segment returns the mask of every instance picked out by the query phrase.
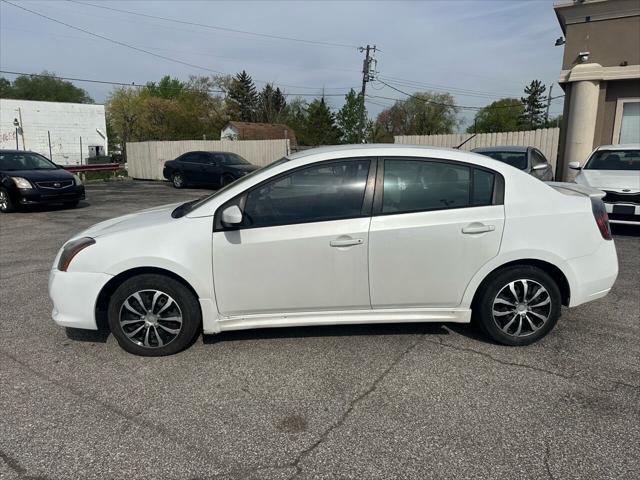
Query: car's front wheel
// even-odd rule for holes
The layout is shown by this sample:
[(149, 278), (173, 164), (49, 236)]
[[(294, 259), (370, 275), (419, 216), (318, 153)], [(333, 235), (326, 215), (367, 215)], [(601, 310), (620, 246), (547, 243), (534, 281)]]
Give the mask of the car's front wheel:
[(177, 189), (184, 188), (186, 185), (183, 174), (180, 172), (174, 172), (171, 176), (172, 185)]
[(6, 189), (0, 187), (0, 212), (5, 213), (10, 213), (14, 211), (15, 207)]
[(111, 331), (122, 348), (131, 353), (144, 356), (161, 356), (174, 354), (188, 347), (194, 340), (200, 328), (201, 322), (201, 313), (198, 301), (192, 292), (180, 282), (167, 276), (155, 274), (143, 274), (124, 281), (115, 291), (111, 297), (108, 310), (108, 320)]
[(501, 344), (515, 346), (526, 345), (536, 342), (553, 329), (559, 318), (561, 311), (561, 296), (558, 286), (552, 277), (542, 269), (533, 266), (522, 265), (508, 267), (493, 274), (482, 286), (474, 310), (474, 317), (489, 337)]

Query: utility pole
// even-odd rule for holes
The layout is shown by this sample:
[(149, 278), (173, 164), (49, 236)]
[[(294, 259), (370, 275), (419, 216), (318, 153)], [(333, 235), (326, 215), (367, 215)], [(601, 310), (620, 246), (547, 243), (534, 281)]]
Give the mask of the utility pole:
[(553, 84), (551, 84), (549, 88), (549, 93), (548, 93), (546, 109), (545, 118), (545, 128), (547, 127), (548, 123), (549, 115), (550, 105), (552, 98), (552, 92)]
[(366, 84), (373, 79), (371, 68), (371, 64), (373, 60), (371, 57), (371, 52), (376, 52), (376, 46), (367, 45), (366, 47), (360, 47), (359, 52), (365, 52), (365, 58), (363, 62), (363, 71), (362, 84), (360, 96), (359, 121), (358, 130), (358, 143), (363, 143), (364, 139), (365, 117), (365, 104)]

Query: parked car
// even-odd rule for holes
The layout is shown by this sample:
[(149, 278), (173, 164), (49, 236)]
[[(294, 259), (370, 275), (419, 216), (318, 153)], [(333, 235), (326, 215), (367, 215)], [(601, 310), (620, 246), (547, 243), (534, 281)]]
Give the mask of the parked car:
[(165, 162), (163, 176), (172, 183), (175, 188), (183, 188), (187, 186), (211, 186), (215, 188), (220, 188), (259, 168), (237, 154), (228, 152), (217, 152), (195, 151), (186, 153), (173, 160)]
[(508, 345), (527, 345), (545, 336), (557, 322), (563, 305), (571, 307), (602, 297), (611, 289), (618, 272), (616, 252), (599, 190), (571, 183), (547, 184), (492, 158), (461, 151), (399, 145), (354, 145), (301, 151), (244, 177), (208, 197), (179, 205), (163, 206), (102, 222), (74, 236), (58, 253), (48, 281), (55, 323), (68, 327), (96, 329), (104, 319), (123, 349), (141, 355), (168, 355), (186, 348), (200, 331), (210, 334), (228, 330), (311, 325), (410, 322), (470, 322), (472, 315), (494, 341)]
[(45, 157), (35, 152), (16, 150), (0, 150), (0, 212), (9, 213), (21, 206), (49, 204), (62, 204), (74, 207), (85, 197), (85, 189), (79, 177), (54, 164)]
[(579, 162), (569, 162), (569, 167), (579, 171), (575, 179), (576, 183), (593, 187), (603, 190), (606, 194), (603, 199), (611, 222), (640, 225), (640, 144), (633, 144), (629, 145), (606, 145), (598, 147), (591, 155), (582, 168)]
[(494, 147), (479, 147), (470, 151), (488, 156), (494, 159), (508, 164), (526, 172), (539, 179), (545, 181), (553, 181), (553, 170), (551, 165), (542, 152), (536, 148), (524, 146), (496, 146)]

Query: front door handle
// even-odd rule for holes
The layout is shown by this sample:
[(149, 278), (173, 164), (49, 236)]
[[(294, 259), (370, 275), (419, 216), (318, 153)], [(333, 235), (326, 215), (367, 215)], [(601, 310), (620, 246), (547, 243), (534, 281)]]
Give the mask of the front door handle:
[(345, 239), (339, 239), (331, 240), (330, 242), (330, 246), (333, 247), (344, 247), (351, 246), (360, 245), (364, 243), (364, 240), (361, 238), (349, 238)]
[(477, 234), (489, 232), (496, 230), (494, 225), (487, 225), (480, 223), (475, 222), (468, 225), (463, 228), (462, 231), (463, 234)]

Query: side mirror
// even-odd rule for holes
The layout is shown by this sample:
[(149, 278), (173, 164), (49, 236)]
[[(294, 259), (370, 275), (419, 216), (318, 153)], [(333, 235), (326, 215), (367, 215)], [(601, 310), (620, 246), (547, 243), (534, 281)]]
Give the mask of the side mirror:
[(223, 210), (221, 217), (221, 223), (226, 226), (236, 226), (242, 223), (243, 217), (242, 211), (240, 209), (237, 205), (232, 205)]
[(544, 163), (542, 164), (538, 164), (533, 166), (533, 170), (542, 170), (546, 169), (550, 166), (548, 163)]
[(581, 169), (580, 162), (574, 161), (568, 163), (568, 167), (571, 169), (575, 170), (579, 170)]

